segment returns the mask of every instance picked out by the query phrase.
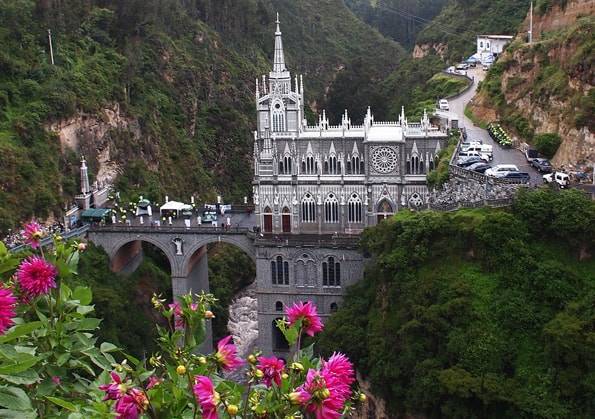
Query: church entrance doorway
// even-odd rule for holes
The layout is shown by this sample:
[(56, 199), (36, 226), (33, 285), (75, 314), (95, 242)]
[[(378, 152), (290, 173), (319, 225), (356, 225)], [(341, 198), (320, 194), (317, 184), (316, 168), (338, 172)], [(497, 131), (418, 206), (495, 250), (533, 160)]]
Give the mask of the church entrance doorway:
[(285, 207), (282, 212), (282, 232), (285, 233), (290, 233), (291, 231), (291, 217), (290, 210), (286, 207)]
[(379, 204), (378, 206), (377, 213), (377, 222), (379, 223), (383, 220), (390, 217), (394, 214), (394, 210), (392, 205), (391, 204), (387, 199), (383, 199)]
[(263, 218), (263, 228), (265, 233), (272, 233), (273, 227), (273, 223), (272, 210), (268, 207), (266, 207), (264, 211)]

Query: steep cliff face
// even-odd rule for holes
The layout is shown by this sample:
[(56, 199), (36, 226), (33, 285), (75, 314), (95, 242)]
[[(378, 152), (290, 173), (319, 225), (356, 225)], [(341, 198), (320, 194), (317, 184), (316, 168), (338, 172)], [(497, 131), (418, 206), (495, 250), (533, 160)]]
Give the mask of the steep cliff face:
[(563, 141), (553, 160), (556, 165), (582, 165), (595, 160), (595, 104), (594, 77), (593, 32), (595, 28), (595, 2), (587, 0), (573, 0), (563, 6), (555, 5), (543, 11), (543, 15), (536, 13), (534, 20), (534, 41), (531, 45), (526, 43), (526, 34), (523, 30), (490, 72), (471, 108), (475, 114), (487, 120), (499, 118), (522, 140), (531, 143), (534, 135), (549, 132), (557, 133)]

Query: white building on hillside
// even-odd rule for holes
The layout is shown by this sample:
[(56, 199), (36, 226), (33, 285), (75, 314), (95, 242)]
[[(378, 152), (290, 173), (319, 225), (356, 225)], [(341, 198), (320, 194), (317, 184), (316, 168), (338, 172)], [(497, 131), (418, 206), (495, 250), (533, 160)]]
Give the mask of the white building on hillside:
[(505, 35), (477, 35), (477, 52), (481, 57), (490, 56), (494, 58), (502, 52), (507, 44), (513, 39), (513, 36)]

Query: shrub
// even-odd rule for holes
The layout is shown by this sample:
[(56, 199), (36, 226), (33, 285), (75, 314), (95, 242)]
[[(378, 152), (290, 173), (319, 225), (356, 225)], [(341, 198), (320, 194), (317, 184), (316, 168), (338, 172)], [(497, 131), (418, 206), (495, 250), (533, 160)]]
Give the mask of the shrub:
[(557, 151), (561, 143), (561, 139), (559, 135), (555, 133), (546, 133), (542, 134), (539, 134), (534, 137), (534, 145), (537, 150), (547, 158), (553, 158)]

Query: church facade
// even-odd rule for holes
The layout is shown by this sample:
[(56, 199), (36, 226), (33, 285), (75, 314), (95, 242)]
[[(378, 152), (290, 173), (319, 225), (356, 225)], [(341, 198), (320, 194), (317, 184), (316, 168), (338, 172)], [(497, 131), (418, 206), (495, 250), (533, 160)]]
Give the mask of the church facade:
[(337, 309), (345, 288), (363, 278), (363, 257), (357, 247), (358, 236), (365, 227), (374, 225), (400, 210), (424, 205), (428, 197), (426, 174), (436, 165), (438, 153), (447, 145), (447, 132), (432, 126), (426, 113), (418, 123), (409, 122), (402, 111), (397, 121), (389, 122), (376, 121), (369, 107), (362, 125), (353, 125), (346, 110), (339, 125), (331, 125), (324, 111), (315, 125), (308, 125), (304, 114), (305, 97), (303, 77), (292, 77), (285, 64), (282, 37), (277, 18), (273, 67), (269, 75), (256, 80), (257, 129), (254, 133), (254, 167), (253, 196), (255, 211), (262, 235), (257, 241), (257, 287), (260, 348), (283, 356), (286, 350), (282, 336), (275, 329), (274, 322), (283, 315), (284, 307), (296, 301), (314, 300), (323, 319)]

